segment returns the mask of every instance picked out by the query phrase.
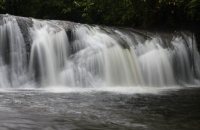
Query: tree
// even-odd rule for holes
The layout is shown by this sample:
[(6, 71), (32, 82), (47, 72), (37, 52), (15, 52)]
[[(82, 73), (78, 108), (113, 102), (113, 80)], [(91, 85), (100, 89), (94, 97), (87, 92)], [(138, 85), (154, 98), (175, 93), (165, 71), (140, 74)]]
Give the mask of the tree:
[(3, 13), (5, 9), (5, 0), (0, 0), (0, 14), (2, 12)]

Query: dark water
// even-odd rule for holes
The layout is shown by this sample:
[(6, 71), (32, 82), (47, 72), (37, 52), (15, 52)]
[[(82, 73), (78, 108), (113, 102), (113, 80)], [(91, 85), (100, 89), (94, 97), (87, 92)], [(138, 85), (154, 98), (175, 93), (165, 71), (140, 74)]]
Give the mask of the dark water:
[(178, 90), (155, 95), (153, 94), (133, 94), (129, 95), (104, 92), (82, 93), (55, 93), (36, 91), (34, 91), (0, 92), (0, 130), (200, 130), (200, 89), (196, 88), (189, 88), (191, 89)]

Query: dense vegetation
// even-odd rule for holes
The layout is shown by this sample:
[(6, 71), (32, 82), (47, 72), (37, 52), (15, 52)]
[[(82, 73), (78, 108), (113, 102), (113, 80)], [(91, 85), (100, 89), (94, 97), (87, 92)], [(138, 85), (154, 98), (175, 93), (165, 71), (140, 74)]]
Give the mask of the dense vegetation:
[(125, 26), (143, 28), (190, 28), (197, 27), (200, 22), (200, 0), (0, 0), (0, 13), (6, 13), (23, 16), (39, 18), (48, 19), (60, 19), (73, 21), (78, 22), (94, 24), (99, 24), (115, 26)]

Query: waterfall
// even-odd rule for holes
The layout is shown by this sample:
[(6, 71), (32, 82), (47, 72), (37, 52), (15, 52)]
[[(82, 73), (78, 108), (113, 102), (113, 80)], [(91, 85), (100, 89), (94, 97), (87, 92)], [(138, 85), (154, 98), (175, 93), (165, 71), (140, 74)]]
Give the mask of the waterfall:
[(26, 80), (27, 64), (27, 62), (25, 46), (24, 40), (19, 28), (18, 24), (16, 20), (13, 16), (5, 16), (7, 17), (3, 17), (0, 27), (0, 73), (1, 77), (0, 81), (0, 87), (5, 87), (9, 84), (12, 86), (19, 86), (26, 82), (27, 78)]
[(200, 85), (200, 57), (193, 34), (187, 32), (165, 33), (147, 33), (130, 29), (123, 29), (108, 27), (86, 25), (64, 21), (48, 20), (39, 20), (31, 18), (26, 18), (7, 15), (1, 15), (0, 20), (0, 88), (15, 88), (32, 84), (36, 87), (61, 86), (72, 87), (86, 87), (115, 86), (153, 86), (158, 87), (180, 85), (180, 86), (191, 85)]
[[(30, 65), (30, 70), (34, 75), (35, 77), (40, 76), (41, 80), (42, 85), (48, 85), (59, 84), (59, 79), (58, 74), (64, 66), (67, 59), (67, 51), (68, 39), (64, 29), (57, 30), (50, 26), (48, 26), (48, 23), (44, 22), (39, 22), (35, 20), (34, 22), (34, 26), (30, 29), (31, 37), (32, 35), (33, 41), (31, 50)], [(37, 69), (38, 71), (36, 72), (33, 71)]]

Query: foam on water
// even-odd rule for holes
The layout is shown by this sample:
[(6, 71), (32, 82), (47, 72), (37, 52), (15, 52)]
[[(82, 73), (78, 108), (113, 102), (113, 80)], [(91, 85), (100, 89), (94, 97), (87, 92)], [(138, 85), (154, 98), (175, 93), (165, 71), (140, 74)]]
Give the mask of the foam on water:
[(126, 95), (141, 94), (161, 94), (165, 93), (169, 91), (176, 91), (184, 88), (177, 86), (166, 87), (158, 88), (153, 87), (137, 86), (132, 87), (128, 86), (129, 87), (123, 86), (118, 86), (114, 87), (110, 86), (105, 87), (99, 86), (98, 88), (90, 87), (84, 87), (86, 88), (80, 87), (75, 87), (57, 86), (51, 86), (47, 88), (39, 88), (31, 87), (12, 89), (0, 89), (0, 92), (8, 93), (23, 92), (32, 92), (49, 93), (55, 93), (59, 94), (64, 93), (68, 94), (71, 93), (85, 94), (94, 93), (103, 93), (120, 94)]

